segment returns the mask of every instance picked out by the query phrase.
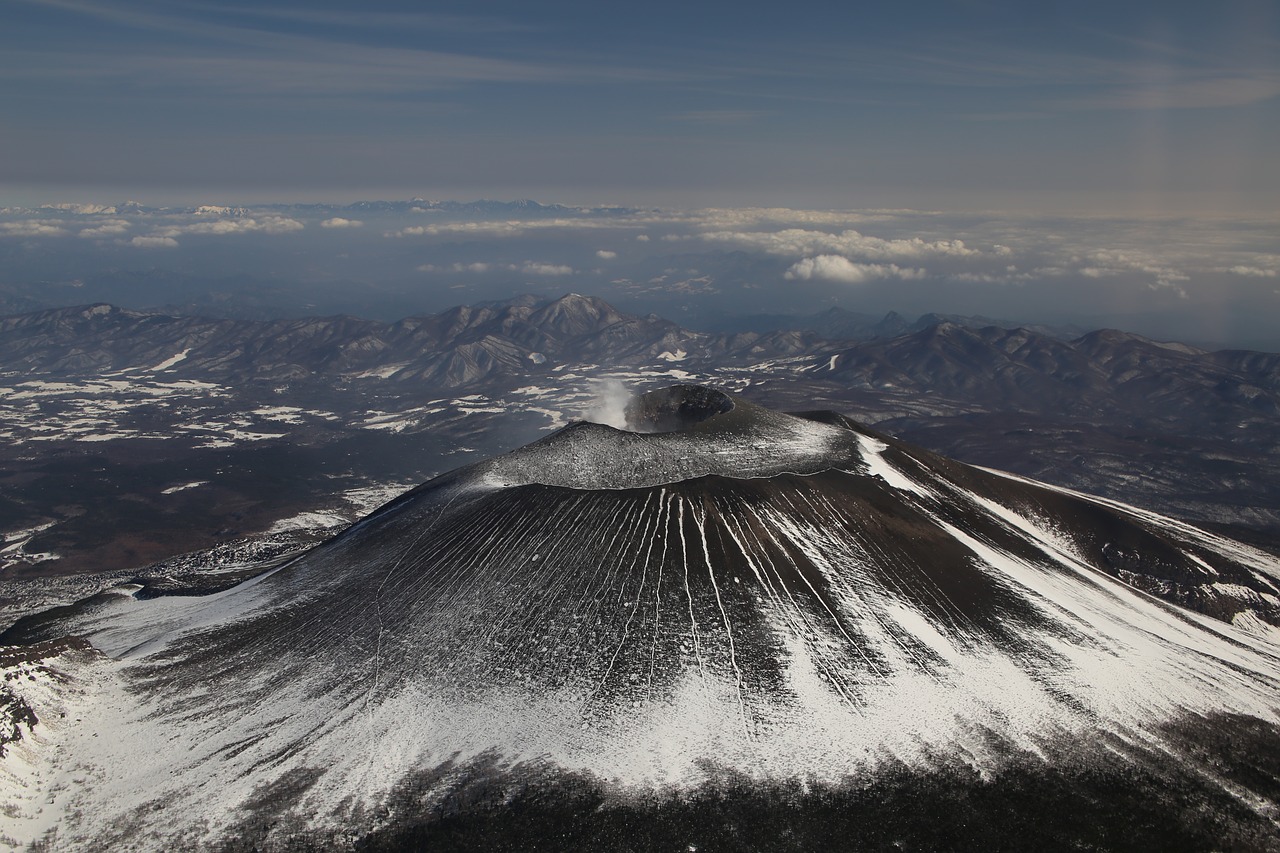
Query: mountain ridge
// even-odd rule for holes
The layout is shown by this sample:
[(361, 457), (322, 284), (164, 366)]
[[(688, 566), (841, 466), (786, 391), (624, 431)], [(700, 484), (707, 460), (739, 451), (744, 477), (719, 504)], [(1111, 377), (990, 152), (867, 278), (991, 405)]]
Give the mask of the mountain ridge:
[[(513, 370), (520, 361), (503, 352), (497, 340), (530, 350), (580, 348), (568, 357), (577, 359), (606, 358), (611, 352), (623, 360), (672, 352), (673, 360), (795, 356), (813, 348), (838, 357), (839, 366), (828, 369), (848, 379), (856, 374), (863, 384), (908, 377), (911, 359), (902, 357), (911, 348), (937, 354), (937, 359), (961, 359), (963, 350), (995, 360), (981, 366), (988, 373), (999, 373), (1001, 364), (1037, 369), (1043, 375), (1054, 369), (1068, 380), (1087, 378), (1088, 369), (1105, 365), (1103, 374), (1111, 382), (1127, 371), (1167, 371), (1193, 365), (1202, 375), (1197, 382), (1239, 382), (1224, 390), (1239, 395), (1256, 396), (1254, 386), (1267, 391), (1280, 389), (1280, 354), (1236, 349), (1210, 351), (1109, 328), (1090, 332), (1068, 341), (1025, 327), (963, 325), (941, 315), (925, 315), (928, 325), (885, 338), (842, 345), (841, 340), (803, 331), (700, 333), (655, 315), (627, 315), (598, 297), (567, 294), (557, 299), (537, 300), (525, 297), (458, 307), (387, 323), (345, 315), (268, 322), (142, 312), (100, 303), (0, 317), (0, 363), (46, 372), (141, 368), (146, 359), (190, 343), (208, 349), (212, 340), (245, 341), (249, 351), (233, 355), (287, 357), (289, 347), (298, 347), (301, 362), (296, 366), (309, 372), (336, 373), (383, 366), (429, 347), (485, 351)], [(125, 342), (132, 333), (163, 337), (145, 357)], [(228, 354), (211, 355), (205, 369), (227, 369)], [(177, 372), (191, 371), (200, 359), (188, 356)], [(285, 348), (270, 348), (266, 342), (278, 338), (289, 342)], [(675, 359), (673, 348), (687, 347), (686, 356)], [(1221, 375), (1213, 378), (1206, 373), (1216, 367)]]
[(671, 361), (683, 360), (682, 351), (703, 358), (756, 359), (792, 355), (818, 343), (818, 338), (794, 333), (712, 335), (688, 330), (655, 315), (625, 315), (600, 298), (571, 294), (531, 305), (520, 299), (477, 306), (458, 306), (439, 313), (383, 323), (346, 316), (270, 321), (216, 320), (135, 312), (104, 304), (49, 310), (0, 319), (0, 364), (49, 373), (74, 373), (148, 369), (183, 352), (185, 356), (163, 369), (170, 374), (273, 379), (302, 378), (310, 374), (343, 375), (397, 368), (384, 378), (441, 380), (450, 387), (474, 381), (500, 369), (539, 373), (537, 355), (575, 361), (656, 359), (666, 353)]

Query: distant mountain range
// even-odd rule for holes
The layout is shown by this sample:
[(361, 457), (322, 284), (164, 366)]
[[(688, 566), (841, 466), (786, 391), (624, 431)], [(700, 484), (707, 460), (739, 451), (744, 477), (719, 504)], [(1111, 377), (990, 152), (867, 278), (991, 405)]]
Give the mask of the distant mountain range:
[(421, 212), (435, 212), (471, 216), (495, 216), (508, 215), (526, 217), (545, 215), (567, 216), (588, 214), (611, 215), (636, 213), (638, 209), (626, 207), (583, 207), (541, 203), (528, 199), (505, 201), (483, 199), (468, 202), (414, 198), (406, 200), (371, 200), (346, 203), (272, 203), (230, 207), (221, 205), (169, 206), (154, 206), (135, 201), (128, 201), (115, 204), (55, 204), (7, 210), (56, 211), (62, 214), (86, 215), (139, 214), (184, 214), (230, 216), (245, 216), (264, 211), (286, 212), (342, 212), (372, 214), (387, 214)]
[(0, 364), (4, 368), (63, 376), (150, 368), (167, 361), (166, 373), (231, 381), (304, 379), (316, 375), (373, 376), (399, 382), (425, 382), (455, 388), (496, 376), (542, 375), (558, 364), (710, 360), (748, 361), (825, 351), (826, 344), (815, 333), (793, 332), (714, 334), (691, 331), (661, 317), (624, 315), (599, 298), (570, 294), (555, 300), (540, 301), (525, 297), (385, 323), (345, 316), (273, 321), (223, 320), (140, 313), (102, 304), (0, 318)]
[(723, 319), (723, 327), (754, 331), (791, 330), (812, 332), (826, 338), (836, 340), (867, 340), (886, 339), (921, 330), (946, 322), (973, 328), (999, 327), (1004, 328), (1023, 328), (1041, 335), (1070, 340), (1085, 334), (1087, 330), (1082, 327), (1024, 323), (981, 316), (927, 313), (912, 321), (893, 310), (882, 316), (852, 311), (836, 306), (812, 315), (802, 316), (775, 314), (763, 314)]
[(1234, 427), (1243, 418), (1280, 415), (1280, 355), (1246, 351), (1206, 352), (1187, 345), (1155, 342), (1134, 334), (1111, 330), (1095, 331), (1068, 342), (1029, 329), (973, 328), (946, 320), (891, 339), (863, 343), (833, 353), (825, 363), (815, 362), (810, 370), (828, 373), (850, 387), (891, 387), (922, 393), (954, 395), (1008, 410), (1048, 412), (1077, 417), (1111, 411), (1145, 419), (1187, 417), (1190, 413)]
[[(1114, 330), (1095, 331), (1070, 340), (1028, 328), (981, 327), (928, 315), (910, 326), (893, 314), (879, 322), (870, 340), (852, 342), (811, 331), (712, 333), (693, 331), (656, 315), (628, 316), (598, 297), (570, 294), (553, 300), (520, 297), (385, 323), (345, 316), (271, 321), (214, 319), (141, 313), (101, 304), (0, 318), (0, 368), (34, 374), (83, 375), (161, 368), (166, 375), (231, 381), (282, 381), (324, 376), (369, 378), (460, 388), (485, 381), (544, 375), (565, 364), (744, 364), (782, 359), (810, 359), (792, 366), (808, 379), (850, 388), (939, 395), (986, 409), (1087, 417), (1106, 411), (1145, 420), (1190, 418), (1234, 428), (1243, 420), (1280, 415), (1280, 354), (1235, 350), (1211, 352)], [(871, 330), (839, 322), (846, 332)], [(901, 323), (907, 330), (889, 337), (888, 331)]]

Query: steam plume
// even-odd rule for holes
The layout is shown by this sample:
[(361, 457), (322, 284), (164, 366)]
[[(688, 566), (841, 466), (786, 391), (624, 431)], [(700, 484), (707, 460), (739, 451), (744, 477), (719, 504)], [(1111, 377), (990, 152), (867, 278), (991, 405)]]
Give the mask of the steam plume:
[(586, 421), (609, 425), (619, 429), (628, 429), (625, 411), (626, 406), (632, 395), (618, 379), (593, 381), (591, 389), (594, 396), (583, 416)]

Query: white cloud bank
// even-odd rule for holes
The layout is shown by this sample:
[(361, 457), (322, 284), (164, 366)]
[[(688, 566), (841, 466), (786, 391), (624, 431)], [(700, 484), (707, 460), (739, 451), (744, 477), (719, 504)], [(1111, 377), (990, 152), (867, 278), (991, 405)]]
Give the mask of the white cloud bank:
[(704, 241), (729, 243), (753, 248), (777, 255), (810, 256), (821, 254), (833, 254), (876, 261), (912, 260), (941, 257), (958, 258), (973, 258), (985, 256), (1003, 257), (1012, 253), (1004, 245), (997, 245), (987, 252), (969, 247), (961, 240), (927, 241), (918, 237), (899, 239), (887, 239), (866, 235), (851, 229), (836, 233), (805, 229), (791, 228), (774, 231), (714, 231), (697, 235)]
[(1275, 278), (1280, 277), (1280, 269), (1271, 269), (1242, 265), (1237, 265), (1228, 269), (1228, 272), (1241, 276), (1259, 278)]
[(1108, 278), (1130, 273), (1139, 273), (1152, 276), (1154, 280), (1152, 287), (1168, 287), (1181, 292), (1180, 282), (1190, 281), (1189, 276), (1159, 259), (1152, 253), (1130, 249), (1099, 249), (1080, 255), (1071, 256), (1069, 263), (1076, 267), (1079, 274), (1089, 278)]
[(857, 263), (838, 255), (820, 255), (815, 257), (805, 258), (791, 266), (783, 276), (790, 280), (821, 280), (852, 284), (860, 284), (875, 280), (890, 279), (923, 279), (926, 275), (926, 270), (915, 268), (903, 268), (893, 264), (873, 264)]
[(519, 272), (528, 275), (551, 276), (564, 276), (576, 274), (575, 270), (572, 266), (529, 261), (518, 264), (493, 264), (484, 262), (464, 263), (456, 263), (445, 266), (430, 264), (422, 264), (417, 267), (417, 271), (430, 273), (437, 272), (468, 273), (479, 274), (504, 271)]
[(77, 236), (87, 239), (94, 239), (119, 236), (127, 232), (132, 225), (128, 220), (118, 219), (111, 219), (89, 228), (83, 228)]
[(353, 220), (340, 217), (334, 217), (323, 221), (319, 224), (322, 228), (333, 229), (358, 228), (363, 227), (364, 223), (359, 220)]
[(471, 221), (435, 223), (427, 225), (415, 225), (384, 233), (387, 238), (396, 238), (463, 234), (491, 237), (504, 237), (521, 236), (527, 233), (561, 229), (571, 231), (618, 229), (630, 229), (647, 226), (651, 222), (647, 218), (634, 216), (599, 217)]
[(165, 237), (174, 237), (186, 234), (224, 235), (228, 234), (251, 233), (281, 234), (299, 231), (305, 228), (302, 222), (284, 216), (266, 216), (259, 218), (237, 218), (170, 226), (157, 231), (155, 235)]
[(575, 271), (571, 266), (526, 261), (518, 270), (524, 273), (530, 275), (551, 276), (572, 275)]
[(0, 223), (0, 236), (29, 237), (56, 237), (68, 235), (68, 231), (63, 227), (63, 223), (57, 220), (40, 220), (30, 219), (20, 221)]

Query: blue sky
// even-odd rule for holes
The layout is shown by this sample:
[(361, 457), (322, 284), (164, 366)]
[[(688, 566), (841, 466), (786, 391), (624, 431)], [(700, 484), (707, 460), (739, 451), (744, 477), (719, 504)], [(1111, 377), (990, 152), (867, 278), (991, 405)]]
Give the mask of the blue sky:
[(594, 204), (981, 207), (1123, 211), (1269, 210), (1280, 196), (1280, 5), (1275, 2), (1179, 3), (926, 2), (885, 4), (614, 4), (577, 2), (359, 3), (232, 3), (6, 0), (0, 39), (0, 204), (73, 200), (224, 201), (487, 196)]

